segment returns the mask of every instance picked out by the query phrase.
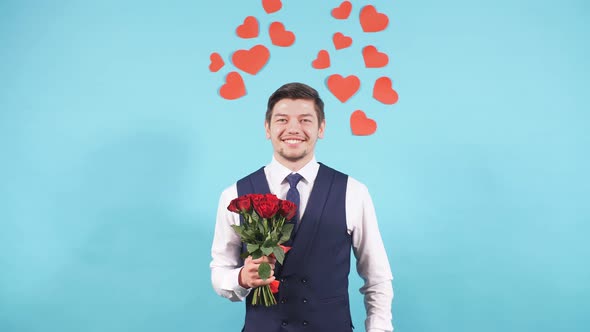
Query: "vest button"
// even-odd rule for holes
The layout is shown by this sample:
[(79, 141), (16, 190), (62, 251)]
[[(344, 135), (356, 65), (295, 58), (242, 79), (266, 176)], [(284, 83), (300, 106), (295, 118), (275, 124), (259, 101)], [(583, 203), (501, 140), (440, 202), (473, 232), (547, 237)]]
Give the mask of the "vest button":
[(287, 326), (289, 324), (285, 321), (282, 321), (281, 325), (283, 326)]
[(287, 299), (286, 298), (282, 298), (280, 301), (281, 304), (285, 304), (287, 301)]
[(308, 301), (305, 297), (302, 301), (304, 304), (308, 303)]
[(307, 283), (307, 279), (306, 278), (302, 278), (301, 281), (304, 285), (305, 284)]
[(303, 326), (307, 326), (309, 323), (307, 321), (303, 321), (302, 324)]

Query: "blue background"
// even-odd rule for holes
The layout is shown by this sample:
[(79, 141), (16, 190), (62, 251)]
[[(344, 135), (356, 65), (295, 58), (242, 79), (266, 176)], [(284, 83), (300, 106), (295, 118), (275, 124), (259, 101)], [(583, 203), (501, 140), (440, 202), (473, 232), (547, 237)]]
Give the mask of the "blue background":
[[(0, 332), (57, 331), (239, 331), (243, 320), (243, 306), (218, 297), (210, 286), (210, 248), (219, 193), (235, 180), (269, 161), (273, 150), (264, 136), (263, 118), (267, 96), (284, 82), (302, 81), (316, 87), (326, 102), (327, 131), (317, 150), (318, 159), (363, 181), (372, 193), (395, 279), (394, 322), (397, 331), (585, 331), (589, 324), (590, 278), (588, 237), (590, 229), (589, 133), (588, 97), (590, 6), (587, 1), (382, 1), (354, 1), (350, 19), (341, 22), (330, 17), (330, 10), (341, 2), (284, 0), (282, 11), (266, 15), (259, 1), (93, 1), (1, 1), (0, 10)], [(216, 95), (228, 72), (236, 70), (229, 59), (233, 51), (262, 43), (271, 49), (271, 60), (257, 76), (242, 73), (249, 94), (233, 102)], [(361, 90), (344, 105), (328, 92), (323, 80), (332, 73), (360, 76)], [(364, 34), (357, 23), (360, 7), (371, 3), (391, 18), (384, 32)], [(391, 77), (401, 100), (391, 107), (371, 99), (372, 81), (381, 75)], [(352, 136), (348, 122), (351, 112), (360, 108), (379, 123), (376, 134), (365, 137)], [(283, 48), (272, 46), (266, 28), (277, 19), (298, 36), (294, 46)], [(365, 69), (359, 51), (369, 43), (390, 55), (390, 63), (382, 69)], [(364, 331), (364, 316), (359, 279), (353, 272), (351, 282), (353, 319), (358, 331)], [(234, 31), (247, 15), (256, 16), (262, 26), (259, 38), (252, 40), (239, 39)], [(330, 51), (333, 66), (321, 71), (309, 66), (321, 48)], [(334, 32), (342, 32), (355, 40), (350, 48), (335, 51), (330, 39)], [(208, 70), (210, 53), (219, 51), (227, 64), (216, 74)]]

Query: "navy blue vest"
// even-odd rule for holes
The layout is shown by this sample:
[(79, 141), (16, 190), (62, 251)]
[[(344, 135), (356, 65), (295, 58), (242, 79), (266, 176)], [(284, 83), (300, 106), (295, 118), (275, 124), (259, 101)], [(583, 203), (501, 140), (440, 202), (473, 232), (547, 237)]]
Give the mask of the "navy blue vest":
[[(347, 232), (345, 204), (348, 176), (320, 163), (319, 171), (310, 195), (308, 203), (299, 228), (292, 241), (292, 248), (286, 256), (283, 266), (275, 268), (275, 274), (281, 282), (277, 298), (278, 305), (267, 307), (251, 305), (252, 292), (246, 300), (246, 317), (243, 332), (271, 332), (290, 331), (323, 332), (352, 332), (352, 326), (348, 294), (348, 277), (350, 268), (351, 237)], [(270, 193), (263, 167), (257, 171), (238, 181), (237, 188), (239, 196), (251, 193)]]

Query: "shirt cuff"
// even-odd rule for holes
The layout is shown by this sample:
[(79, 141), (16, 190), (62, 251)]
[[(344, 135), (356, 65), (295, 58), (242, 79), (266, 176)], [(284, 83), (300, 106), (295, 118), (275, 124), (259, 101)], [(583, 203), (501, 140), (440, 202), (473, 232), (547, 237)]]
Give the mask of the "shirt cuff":
[(227, 274), (226, 284), (224, 288), (232, 290), (237, 297), (242, 301), (249, 295), (251, 289), (247, 288), (243, 288), (239, 283), (239, 274), (241, 270), (241, 267), (233, 270)]

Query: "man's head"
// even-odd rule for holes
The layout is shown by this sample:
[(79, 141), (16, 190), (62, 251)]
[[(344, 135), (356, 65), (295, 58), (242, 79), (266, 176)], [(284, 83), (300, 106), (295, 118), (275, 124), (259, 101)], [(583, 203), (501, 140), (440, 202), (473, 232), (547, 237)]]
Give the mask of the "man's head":
[(288, 83), (282, 86), (278, 89), (269, 97), (266, 114), (266, 122), (270, 122), (273, 108), (278, 101), (282, 99), (300, 99), (313, 101), (319, 124), (325, 121), (324, 104), (317, 91), (306, 84), (294, 82), (295, 83)]
[(315, 145), (318, 138), (323, 138), (325, 126), (324, 105), (316, 90), (302, 83), (290, 83), (282, 86), (269, 97), (265, 121), (266, 136), (271, 140), (274, 150), (274, 156), (279, 162), (295, 171), (299, 169), (313, 158)]

